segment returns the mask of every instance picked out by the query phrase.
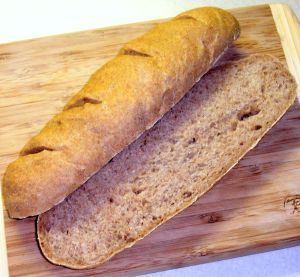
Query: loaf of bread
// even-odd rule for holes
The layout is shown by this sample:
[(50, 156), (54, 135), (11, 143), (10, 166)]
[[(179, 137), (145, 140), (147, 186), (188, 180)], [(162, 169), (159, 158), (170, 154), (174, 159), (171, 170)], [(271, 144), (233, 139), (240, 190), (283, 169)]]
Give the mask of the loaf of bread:
[(93, 74), (87, 83), (66, 105), (63, 111), (50, 120), (38, 135), (34, 136), (23, 148), (18, 159), (9, 165), (5, 173), (3, 181), (3, 188), (4, 198), (10, 217), (19, 218), (36, 215), (46, 211), (57, 204), (86, 181), (118, 153), (154, 124), (165, 113), (184, 96), (184, 95), (214, 63), (224, 51), (239, 35), (239, 25), (235, 18), (229, 13), (223, 10), (215, 8), (199, 8), (181, 14), (167, 22), (159, 24), (142, 36), (125, 44), (116, 57), (110, 61)]
[(245, 153), (255, 146), (262, 137), (279, 119), (294, 101), (296, 94), (296, 86), (293, 78), (282, 64), (272, 57), (256, 55), (244, 60), (227, 64), (211, 70), (193, 89), (154, 126), (118, 155), (80, 188), (70, 195), (66, 200), (49, 211), (39, 216), (37, 225), (40, 248), (47, 259), (54, 263), (76, 269), (94, 267), (141, 239), (162, 223), (166, 221), (191, 204), (237, 163)]

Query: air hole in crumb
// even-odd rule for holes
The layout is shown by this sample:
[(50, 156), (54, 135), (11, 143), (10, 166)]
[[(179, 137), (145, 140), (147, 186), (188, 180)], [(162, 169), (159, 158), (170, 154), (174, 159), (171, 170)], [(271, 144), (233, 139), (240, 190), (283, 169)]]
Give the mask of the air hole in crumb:
[(132, 190), (134, 194), (138, 195), (139, 194), (143, 191), (142, 189), (138, 188), (133, 188)]
[(109, 198), (109, 202), (112, 203), (114, 202), (113, 198)]
[(218, 131), (217, 136), (220, 136), (222, 134), (219, 132)]
[(156, 220), (158, 218), (156, 216), (152, 216), (152, 220)]
[(237, 122), (235, 121), (236, 122), (232, 122), (231, 126), (231, 130), (234, 131), (237, 129)]
[(194, 137), (190, 139), (188, 143), (188, 144), (192, 144), (196, 142), (196, 138)]
[(213, 128), (217, 125), (215, 124), (217, 123), (213, 122), (209, 124), (211, 125), (208, 127)]
[(238, 143), (242, 146), (243, 144), (244, 146), (244, 142), (243, 142)]
[(185, 160), (189, 160), (193, 159), (196, 153), (192, 152), (191, 152), (187, 154)]
[(158, 171), (158, 168), (154, 167), (152, 167), (151, 172), (153, 172), (153, 173)]
[(254, 130), (258, 130), (262, 128), (262, 126), (260, 125), (255, 125), (253, 129)]
[(183, 195), (184, 198), (188, 198), (193, 194), (190, 192), (184, 192)]
[(145, 206), (150, 202), (145, 199), (142, 200), (142, 205)]
[(127, 238), (126, 241), (130, 243), (134, 241), (135, 239), (131, 237)]
[(241, 110), (238, 114), (238, 119), (241, 121), (247, 120), (249, 118), (256, 115), (260, 112), (260, 108), (259, 110), (258, 107), (252, 106), (248, 106)]

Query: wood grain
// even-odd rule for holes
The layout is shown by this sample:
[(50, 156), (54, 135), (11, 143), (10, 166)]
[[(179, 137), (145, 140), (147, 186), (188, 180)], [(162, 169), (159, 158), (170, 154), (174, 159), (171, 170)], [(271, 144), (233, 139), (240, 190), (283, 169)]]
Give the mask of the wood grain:
[[(299, 72), (300, 64), (300, 32), (299, 23), (295, 15), (289, 7), (288, 5), (280, 4), (272, 4), (271, 7), (272, 14), (282, 43), (288, 65), (291, 72), (295, 77), (298, 84), (300, 84), (300, 76)], [(298, 98), (300, 95), (298, 92)]]
[[(300, 240), (300, 182), (300, 113), (298, 100), (287, 113), (253, 150), (210, 191), (202, 197), (193, 205), (160, 227), (133, 247), (117, 255), (110, 261), (95, 269), (80, 271), (75, 271), (50, 264), (41, 255), (35, 237), (35, 218), (21, 220), (10, 220), (4, 210), (5, 228), (9, 269), (11, 276), (19, 276), (27, 274), (34, 276), (100, 276), (126, 276), (194, 264), (298, 244)], [(152, 27), (156, 22), (148, 22), (49, 37), (14, 43), (0, 45), (0, 93), (1, 97), (0, 108), (0, 175), (2, 175), (8, 163), (15, 159), (19, 150), (30, 137), (39, 131), (46, 121), (61, 109), (67, 99), (85, 83), (90, 74), (115, 54), (124, 42), (143, 33)], [(299, 45), (293, 36), (297, 30), (296, 21), (290, 19), (291, 13), (281, 6), (272, 6), (272, 12), (268, 5), (231, 10), (240, 22), (242, 30), (241, 37), (222, 59), (237, 59), (253, 53), (269, 53), (276, 56), (284, 62), (286, 56), (290, 69), (299, 81), (299, 64), (290, 62), (299, 56)], [(276, 17), (281, 38), (289, 31), (289, 40), (283, 44), (284, 51), (271, 13)]]

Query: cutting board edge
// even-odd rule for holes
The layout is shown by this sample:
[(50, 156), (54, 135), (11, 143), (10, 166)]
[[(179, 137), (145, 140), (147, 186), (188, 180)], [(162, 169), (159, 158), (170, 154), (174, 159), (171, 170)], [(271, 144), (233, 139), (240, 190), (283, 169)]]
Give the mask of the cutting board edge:
[[(7, 277), (5, 276), (9, 276), (9, 271), (7, 253), (6, 238), (4, 222), (4, 209), (3, 200), (1, 196), (0, 198), (0, 276)], [(0, 194), (2, 197), (2, 187), (0, 184)]]
[[(207, 259), (203, 259), (203, 256), (197, 257), (192, 261), (188, 262), (184, 262), (180, 264), (174, 266), (170, 268), (168, 265), (153, 269), (140, 271), (139, 270), (133, 271), (132, 270), (133, 276), (137, 276), (143, 274), (149, 274), (167, 270), (171, 270), (176, 269), (204, 264), (210, 263), (247, 256), (252, 255), (264, 253), (272, 251), (280, 250), (286, 248), (291, 248), (299, 245), (300, 237), (298, 237), (290, 241), (279, 241), (279, 243), (275, 245), (271, 243), (269, 244), (259, 246), (255, 249), (252, 247), (240, 249), (230, 252), (229, 257), (227, 253), (218, 254), (214, 257), (209, 256)], [(116, 274), (112, 273), (106, 276), (108, 277), (120, 277), (119, 272)], [(126, 276), (128, 275), (123, 275)]]
[(269, 4), (272, 14), (281, 42), (282, 46), (289, 69), (296, 81), (298, 86), (297, 91), (298, 99), (300, 99), (300, 25), (298, 20), (295, 14), (288, 4), (278, 3)]

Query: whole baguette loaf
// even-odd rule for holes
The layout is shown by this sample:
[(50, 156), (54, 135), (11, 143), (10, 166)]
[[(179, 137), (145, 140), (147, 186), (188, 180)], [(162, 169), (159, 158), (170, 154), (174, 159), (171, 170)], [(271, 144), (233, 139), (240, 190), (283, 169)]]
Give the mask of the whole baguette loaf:
[(259, 55), (224, 65), (212, 70), (169, 112), (154, 126), (118, 155), (80, 188), (68, 197), (65, 201), (38, 217), (37, 231), (40, 248), (47, 259), (54, 263), (76, 269), (94, 267), (141, 239), (162, 223), (166, 221), (191, 204), (204, 193), (231, 168), (238, 162), (245, 153), (255, 146), (263, 136), (279, 119), (293, 102), (295, 98), (296, 85), (293, 78), (281, 63), (272, 57)]
[(5, 202), (10, 217), (19, 218), (36, 215), (46, 211), (63, 200), (68, 195), (80, 186), (112, 158), (157, 121), (165, 113), (184, 96), (184, 95), (214, 63), (223, 52), (239, 35), (239, 25), (235, 18), (226, 11), (215, 8), (199, 8), (181, 14), (167, 22), (159, 24), (142, 36), (125, 44), (116, 57), (110, 61), (92, 75), (87, 83), (66, 105), (63, 111), (50, 120), (38, 135), (34, 136), (23, 148), (18, 159), (9, 165), (3, 178), (3, 190)]

